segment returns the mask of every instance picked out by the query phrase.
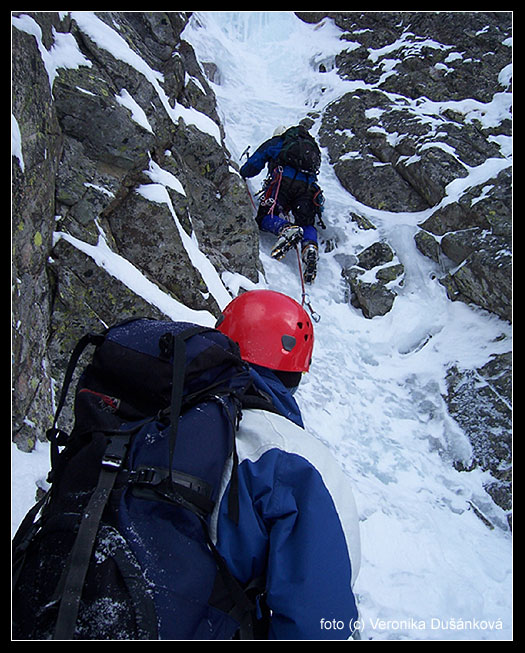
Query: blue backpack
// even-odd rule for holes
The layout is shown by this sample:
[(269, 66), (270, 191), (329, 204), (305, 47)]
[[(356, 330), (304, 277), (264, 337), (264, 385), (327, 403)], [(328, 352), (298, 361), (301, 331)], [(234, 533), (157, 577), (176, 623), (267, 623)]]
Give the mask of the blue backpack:
[[(210, 519), (228, 461), (232, 460), (228, 499), (229, 518), (238, 521), (235, 437), (244, 406), (262, 407), (266, 401), (254, 389), (247, 364), (240, 358), (238, 346), (218, 330), (185, 323), (139, 318), (108, 329), (103, 335), (84, 335), (71, 355), (52, 428), (46, 434), (51, 443), (50, 491), (28, 512), (13, 540), (13, 639), (211, 639), (252, 638), (257, 625), (254, 608), (258, 587), (243, 588), (231, 574), (209, 535)], [(79, 378), (74, 405), (74, 427), (69, 435), (56, 426), (78, 359), (88, 343), (96, 346), (92, 359)]]

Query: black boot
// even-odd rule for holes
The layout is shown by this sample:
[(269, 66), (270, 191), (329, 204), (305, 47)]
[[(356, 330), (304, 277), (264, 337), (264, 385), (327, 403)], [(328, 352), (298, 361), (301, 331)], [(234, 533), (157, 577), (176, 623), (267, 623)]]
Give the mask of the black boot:
[(315, 243), (309, 243), (302, 249), (303, 276), (305, 283), (311, 284), (315, 279), (317, 272), (318, 248)]

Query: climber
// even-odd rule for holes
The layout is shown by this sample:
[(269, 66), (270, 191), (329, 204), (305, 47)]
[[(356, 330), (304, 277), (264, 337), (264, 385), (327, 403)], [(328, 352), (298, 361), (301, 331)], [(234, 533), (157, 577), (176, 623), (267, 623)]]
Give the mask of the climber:
[[(238, 525), (228, 518), (228, 502), (220, 498), (217, 519), (217, 547), (234, 575), (245, 586), (259, 578), (269, 616), (268, 631), (264, 639), (346, 639), (359, 634), (352, 631), (358, 615), (352, 587), (359, 571), (360, 559), (359, 523), (349, 480), (324, 445), (305, 429), (299, 407), (292, 394), (310, 367), (314, 342), (313, 326), (306, 311), (292, 298), (272, 290), (257, 290), (241, 294), (226, 306), (216, 327), (239, 345), (241, 357), (249, 364), (255, 386), (273, 401), (274, 409), (244, 409), (236, 441), (238, 457), (238, 484), (240, 512)], [(322, 620), (335, 618), (345, 623), (344, 630), (325, 630)]]
[[(317, 180), (321, 159), (319, 147), (304, 125), (300, 124), (289, 128), (283, 126), (276, 128), (272, 138), (266, 141), (249, 157), (239, 171), (244, 179), (258, 175), (267, 163), (268, 174), (256, 218), (260, 229), (277, 235), (278, 239), (271, 253), (272, 257), (279, 260), (291, 249), (301, 244), (304, 280), (308, 283), (313, 283), (317, 273), (318, 251), (318, 238), (315, 221), (317, 215), (321, 221), (323, 196)], [(290, 212), (293, 216), (293, 222), (285, 216)]]
[[(214, 329), (186, 323), (139, 319), (117, 324), (102, 335), (85, 335), (73, 350), (52, 428), (47, 432), (52, 446), (51, 490), (29, 511), (13, 541), (13, 632), (16, 639), (60, 640), (155, 639), (346, 639), (356, 635), (357, 608), (353, 588), (360, 566), (359, 521), (349, 480), (326, 446), (306, 429), (293, 392), (311, 366), (314, 343), (313, 324), (303, 307), (290, 297), (269, 289), (243, 292), (225, 307)], [(56, 426), (79, 355), (88, 343), (97, 345), (91, 364), (81, 373), (75, 401), (75, 427), (69, 436)]]

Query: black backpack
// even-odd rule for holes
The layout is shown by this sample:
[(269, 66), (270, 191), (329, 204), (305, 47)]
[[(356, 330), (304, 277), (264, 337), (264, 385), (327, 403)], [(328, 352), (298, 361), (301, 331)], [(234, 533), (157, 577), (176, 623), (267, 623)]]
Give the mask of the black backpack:
[(321, 163), (321, 154), (318, 146), (314, 139), (302, 125), (298, 125), (290, 128), (282, 135), (283, 142), (282, 147), (276, 161), (277, 165), (294, 167), (297, 171), (309, 174), (318, 174)]
[[(114, 326), (101, 335), (85, 335), (72, 353), (52, 428), (46, 433), (51, 443), (50, 491), (28, 512), (13, 540), (13, 639), (223, 639), (255, 637), (255, 625), (267, 627), (254, 619), (254, 597), (262, 591), (257, 583), (244, 589), (231, 574), (212, 542), (208, 528), (227, 462), (231, 461), (232, 470), (227, 498), (229, 519), (238, 521), (235, 438), (243, 405), (250, 405), (251, 379), (247, 365), (241, 360), (237, 344), (217, 330), (185, 323), (139, 319)], [(90, 365), (83, 371), (76, 391), (74, 427), (69, 435), (56, 426), (78, 358), (89, 343), (96, 346)], [(265, 400), (253, 396), (254, 407)]]

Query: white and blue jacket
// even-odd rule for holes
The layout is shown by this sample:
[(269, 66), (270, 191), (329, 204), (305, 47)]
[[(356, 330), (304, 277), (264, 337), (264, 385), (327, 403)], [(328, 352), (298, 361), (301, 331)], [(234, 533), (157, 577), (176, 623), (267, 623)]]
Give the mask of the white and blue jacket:
[[(351, 625), (359, 617), (352, 588), (360, 568), (360, 545), (358, 517), (349, 480), (326, 447), (301, 426), (300, 412), (290, 392), (283, 393), (281, 383), (272, 383), (271, 373), (264, 378), (266, 388), (280, 393), (278, 400), (287, 417), (260, 410), (245, 410), (237, 437), (240, 518), (237, 526), (227, 516), (227, 487), (231, 470), (225, 470), (222, 494), (212, 520), (217, 547), (235, 576), (244, 584), (263, 575), (266, 579), (267, 603), (272, 613), (269, 639), (347, 639), (352, 633)], [(338, 630), (322, 628), (322, 620), (345, 622), (345, 628)]]

